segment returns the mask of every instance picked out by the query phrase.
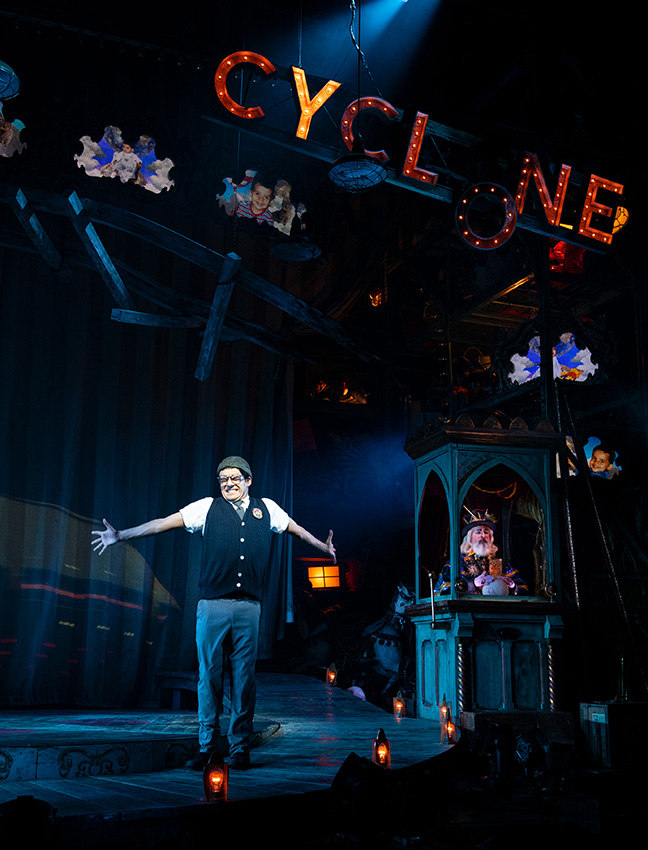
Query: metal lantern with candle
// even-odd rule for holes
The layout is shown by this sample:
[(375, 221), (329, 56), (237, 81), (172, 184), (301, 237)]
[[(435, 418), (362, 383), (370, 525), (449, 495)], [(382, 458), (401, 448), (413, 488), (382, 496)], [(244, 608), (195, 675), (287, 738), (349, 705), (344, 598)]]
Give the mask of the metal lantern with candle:
[(402, 718), (405, 714), (405, 703), (404, 698), (400, 689), (397, 694), (393, 699), (393, 713), (396, 718)]
[(228, 782), (228, 765), (221, 759), (216, 756), (212, 756), (203, 770), (203, 782), (205, 801), (227, 800)]
[(384, 767), (389, 768), (391, 767), (391, 761), (390, 742), (387, 738), (383, 729), (380, 728), (377, 735), (373, 741), (372, 746), (372, 761), (377, 764)]

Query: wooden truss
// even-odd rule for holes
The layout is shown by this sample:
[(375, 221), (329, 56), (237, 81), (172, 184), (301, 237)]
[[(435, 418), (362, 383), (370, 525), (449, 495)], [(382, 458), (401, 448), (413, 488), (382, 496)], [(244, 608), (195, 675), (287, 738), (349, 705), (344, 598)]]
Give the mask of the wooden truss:
[[(28, 238), (22, 239), (15, 233), (5, 240), (0, 232), (0, 241), (10, 247), (36, 251), (51, 269), (68, 281), (72, 280), (72, 265), (90, 266), (99, 272), (116, 304), (110, 315), (113, 320), (126, 323), (169, 328), (196, 328), (202, 332), (202, 342), (195, 373), (196, 379), (203, 381), (209, 378), (219, 340), (246, 339), (288, 359), (307, 361), (281, 334), (235, 314), (228, 308), (234, 287), (238, 286), (330, 339), (367, 362), (374, 356), (345, 333), (339, 323), (280, 287), (245, 269), (239, 256), (232, 252), (225, 256), (179, 233), (131, 212), (89, 199), (81, 199), (75, 191), (66, 197), (47, 192), (5, 186), (0, 189), (0, 201), (10, 206)], [(97, 225), (123, 231), (184, 259), (214, 275), (217, 279), (211, 303), (173, 290), (110, 255), (97, 231)], [(66, 216), (71, 222), (83, 248), (82, 252), (66, 251), (65, 259), (42, 224), (42, 213)], [(131, 292), (165, 309), (164, 314), (136, 311)]]

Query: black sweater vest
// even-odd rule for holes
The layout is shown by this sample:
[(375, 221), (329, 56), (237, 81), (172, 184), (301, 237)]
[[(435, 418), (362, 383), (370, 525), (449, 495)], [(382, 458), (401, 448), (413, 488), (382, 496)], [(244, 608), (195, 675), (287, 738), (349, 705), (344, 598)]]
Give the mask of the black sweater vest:
[(262, 500), (250, 497), (248, 508), (242, 521), (235, 509), (221, 497), (216, 497), (207, 515), (203, 537), (203, 548), (199, 587), (201, 598), (212, 599), (238, 592), (242, 592), (260, 600), (272, 541), (269, 512)]

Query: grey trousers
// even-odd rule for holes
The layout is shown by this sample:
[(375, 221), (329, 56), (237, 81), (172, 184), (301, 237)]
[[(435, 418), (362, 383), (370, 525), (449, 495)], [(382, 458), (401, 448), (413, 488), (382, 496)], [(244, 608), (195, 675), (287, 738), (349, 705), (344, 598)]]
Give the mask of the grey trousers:
[(198, 601), (196, 625), (196, 639), (199, 667), (199, 679), (197, 689), (200, 751), (208, 751), (216, 746), (220, 732), (219, 719), (222, 703), (224, 680), (224, 646), (229, 635), (228, 647), (232, 680), (231, 713), (228, 737), (231, 753), (248, 749), (252, 732), (256, 697), (255, 670), (258, 647), (259, 625), (261, 607), (259, 602), (247, 599), (225, 599), (205, 600)]

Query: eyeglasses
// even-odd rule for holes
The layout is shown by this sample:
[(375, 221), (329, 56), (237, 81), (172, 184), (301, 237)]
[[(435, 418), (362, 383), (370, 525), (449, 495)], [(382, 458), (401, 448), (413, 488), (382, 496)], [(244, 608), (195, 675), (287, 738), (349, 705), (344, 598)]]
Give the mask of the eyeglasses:
[(245, 480), (245, 477), (238, 475), (240, 476), (222, 476), (218, 478), (218, 480), (221, 486), (227, 484), (228, 480), (235, 484), (237, 484)]

